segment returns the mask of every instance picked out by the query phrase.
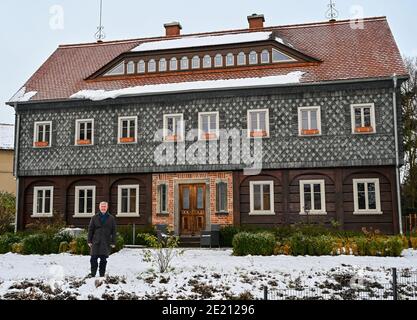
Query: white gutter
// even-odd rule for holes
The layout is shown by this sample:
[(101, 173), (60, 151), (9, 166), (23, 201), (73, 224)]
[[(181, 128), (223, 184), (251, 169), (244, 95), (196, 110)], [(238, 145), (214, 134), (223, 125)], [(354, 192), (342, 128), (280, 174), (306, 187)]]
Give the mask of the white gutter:
[(14, 165), (14, 172), (16, 179), (16, 207), (15, 220), (15, 224), (14, 228), (15, 234), (18, 230), (18, 224), (19, 202), (19, 198), (20, 183), (18, 175), (18, 159), (19, 151), (20, 129), (20, 116), (17, 112), (17, 104), (15, 101), (14, 106), (15, 111), (16, 115), (16, 118), (15, 123), (16, 121), (15, 130), (15, 144)]
[(395, 145), (396, 163), (396, 184), (397, 200), (397, 204), (399, 229), (401, 236), (403, 233), (402, 217), (401, 194), (401, 189), (400, 172), (399, 149), (398, 133), (397, 112), (397, 97), (398, 79), (396, 74), (394, 74), (393, 77), (394, 88), (393, 95), (393, 106), (394, 128)]

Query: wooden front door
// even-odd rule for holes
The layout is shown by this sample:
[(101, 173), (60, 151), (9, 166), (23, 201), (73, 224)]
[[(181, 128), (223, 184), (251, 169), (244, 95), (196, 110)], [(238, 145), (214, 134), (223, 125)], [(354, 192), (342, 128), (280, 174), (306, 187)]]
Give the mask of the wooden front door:
[(188, 184), (186, 185), (179, 185), (179, 192), (180, 224), (180, 235), (199, 235), (201, 231), (205, 229), (206, 219), (206, 184)]

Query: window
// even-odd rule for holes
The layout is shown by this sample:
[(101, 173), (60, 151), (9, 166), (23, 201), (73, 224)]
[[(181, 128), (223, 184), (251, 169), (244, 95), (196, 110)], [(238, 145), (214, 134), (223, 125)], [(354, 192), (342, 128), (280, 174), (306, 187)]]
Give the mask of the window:
[(118, 139), (118, 143), (133, 143), (137, 142), (137, 117), (119, 117), (119, 122)]
[(174, 57), (175, 58), (171, 58), (170, 63), (170, 70), (173, 71), (174, 71), (178, 69), (178, 62), (176, 58)]
[(354, 205), (354, 214), (382, 214), (380, 198), (380, 188), (379, 179), (353, 179)]
[(253, 51), (251, 53), (250, 51), (249, 58), (249, 64), (257, 64), (258, 62), (258, 56), (257, 52)]
[(200, 60), (199, 56), (194, 56), (192, 59), (192, 69), (199, 69), (200, 67)]
[(352, 128), (352, 132), (358, 134), (367, 134), (376, 132), (375, 117), (375, 111), (374, 104), (358, 104), (356, 105), (352, 105), (351, 108)]
[(164, 183), (158, 186), (158, 213), (163, 214), (168, 214), (168, 184)]
[(248, 110), (247, 119), (248, 117), (248, 137), (261, 138), (265, 137), (269, 137), (269, 110), (267, 109), (264, 109), (260, 110)]
[(75, 210), (74, 217), (92, 217), (95, 213), (96, 191), (96, 186), (76, 186), (75, 189)]
[(234, 55), (232, 53), (228, 53), (230, 54), (227, 54), (226, 59), (226, 66), (234, 66)]
[(52, 124), (51, 120), (47, 122), (35, 122), (34, 135), (34, 147), (41, 148), (46, 147), (50, 147), (51, 143)]
[(212, 61), (211, 56), (207, 55), (205, 55), (203, 59), (203, 68), (211, 68), (212, 66)]
[(220, 54), (216, 54), (215, 59), (215, 67), (222, 67), (223, 65), (223, 56)]
[(325, 180), (300, 180), (300, 215), (324, 215), (328, 213), (326, 213), (325, 190)]
[(76, 139), (75, 144), (78, 145), (93, 145), (94, 143), (94, 120), (92, 119), (88, 119), (86, 120), (76, 120)]
[(135, 72), (135, 63), (133, 61), (129, 61), (127, 64), (127, 74), (134, 74)]
[(152, 60), (149, 60), (148, 65), (148, 72), (156, 72), (156, 63), (154, 59), (150, 59)]
[(159, 70), (160, 72), (164, 72), (167, 71), (167, 62), (165, 58), (163, 58), (159, 60)]
[(140, 60), (138, 63), (137, 69), (138, 67), (138, 73), (145, 73), (146, 69), (145, 66), (145, 62), (144, 60)]
[(118, 216), (127, 217), (139, 217), (139, 185), (119, 185), (118, 188)]
[(106, 73), (105, 72), (104, 76), (108, 76), (121, 75), (125, 74), (125, 62), (123, 61), (116, 66)]
[(215, 140), (219, 138), (219, 113), (217, 112), (202, 112), (200, 113), (199, 114), (199, 140)]
[(227, 195), (227, 183), (225, 182), (218, 182), (216, 185), (216, 211), (219, 213), (224, 213), (228, 212)]
[(320, 107), (298, 107), (299, 129), (299, 136), (313, 136), (321, 134), (321, 124)]
[(244, 52), (240, 52), (238, 55), (237, 60), (237, 64), (240, 65), (246, 65), (246, 54)]
[(250, 181), (250, 215), (275, 215), (274, 208), (274, 185), (273, 181), (269, 181), (263, 182), (259, 181)]
[(53, 195), (54, 187), (34, 187), (33, 204), (33, 212), (32, 217), (53, 217)]
[(296, 60), (289, 56), (275, 49), (272, 49), (272, 62), (287, 62), (296, 61)]
[(261, 54), (261, 63), (269, 63), (270, 61), (270, 55), (268, 50), (263, 50)]
[(186, 57), (182, 57), (181, 60), (181, 70), (185, 70), (189, 69), (189, 59)]
[(163, 132), (164, 140), (167, 141), (183, 141), (184, 136), (183, 115), (181, 114), (174, 114), (170, 115), (164, 115), (163, 122)]

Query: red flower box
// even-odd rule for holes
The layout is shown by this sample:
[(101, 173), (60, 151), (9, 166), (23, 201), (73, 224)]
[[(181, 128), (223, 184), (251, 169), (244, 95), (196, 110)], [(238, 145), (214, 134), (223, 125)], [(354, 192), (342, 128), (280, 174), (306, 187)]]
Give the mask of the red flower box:
[(370, 133), (374, 132), (374, 131), (373, 127), (356, 127), (355, 130), (356, 133)]
[(267, 131), (263, 130), (258, 130), (256, 131), (252, 131), (250, 132), (250, 136), (255, 138), (266, 137), (267, 137)]
[(131, 143), (135, 142), (135, 138), (133, 137), (122, 137), (124, 138), (120, 138), (120, 143)]
[(89, 139), (85, 139), (87, 140), (77, 140), (77, 145), (91, 145), (91, 140)]
[(212, 140), (217, 139), (217, 135), (214, 133), (203, 133), (201, 137), (203, 141), (204, 140)]
[(317, 135), (321, 132), (317, 129), (303, 129), (302, 131), (302, 135)]
[(41, 148), (43, 147), (47, 147), (49, 146), (49, 142), (45, 141), (37, 141), (39, 142), (35, 142), (35, 147)]
[(165, 137), (165, 141), (173, 142), (181, 140), (181, 136), (177, 135), (169, 135)]

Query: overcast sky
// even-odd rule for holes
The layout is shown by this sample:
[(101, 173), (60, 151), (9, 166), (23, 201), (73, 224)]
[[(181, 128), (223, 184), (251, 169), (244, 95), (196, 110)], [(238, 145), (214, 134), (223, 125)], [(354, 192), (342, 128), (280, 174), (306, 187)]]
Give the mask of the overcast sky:
[[(8, 100), (40, 66), (56, 48), (60, 44), (87, 42), (94, 41), (94, 36), (98, 23), (98, 14), (99, 0), (0, 0), (0, 58), (3, 62), (0, 74), (0, 123), (14, 123), (14, 113), (12, 108), (3, 105)], [(320, 21), (325, 20), (325, 13), (329, 0), (298, 0), (294, 1), (282, 0), (158, 0), (147, 1), (137, 0), (104, 0), (104, 23), (107, 40), (134, 38), (146, 36), (159, 36), (164, 34), (163, 23), (179, 20), (183, 27), (183, 33), (210, 31), (225, 29), (247, 28), (246, 16), (255, 12), (265, 14), (266, 25), (276, 25)], [(340, 19), (347, 19), (363, 13), (365, 17), (386, 15), (388, 19), (402, 54), (417, 56), (417, 26), (415, 19), (417, 0), (354, 0), (335, 0)]]

